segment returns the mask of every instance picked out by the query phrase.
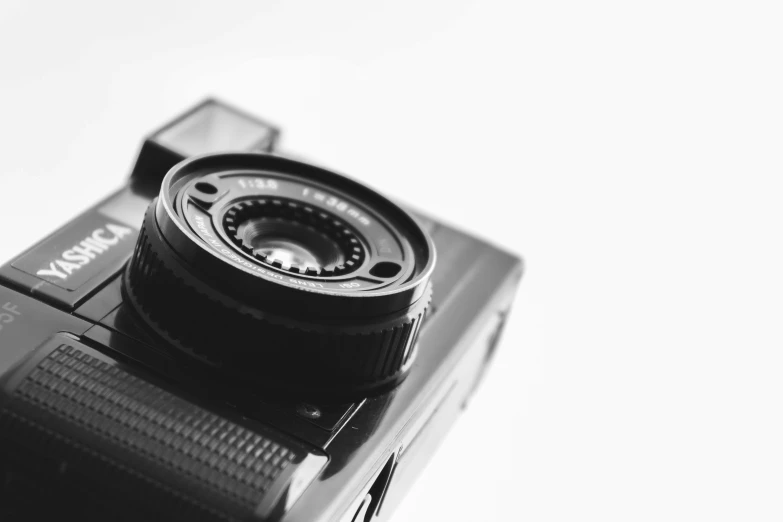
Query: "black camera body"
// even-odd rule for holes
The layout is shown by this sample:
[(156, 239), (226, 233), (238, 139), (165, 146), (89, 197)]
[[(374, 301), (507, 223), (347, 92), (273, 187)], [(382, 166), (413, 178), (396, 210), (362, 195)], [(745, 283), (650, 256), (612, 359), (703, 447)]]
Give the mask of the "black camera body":
[[(149, 137), (143, 145), (128, 184), (0, 268), (0, 516), (1, 520), (204, 520), (365, 521), (388, 518), (476, 388), (495, 350), (523, 270), (519, 258), (416, 212), (408, 212), (352, 180), (274, 152), (279, 130), (222, 102), (207, 100)], [(465, 458), (482, 458), (480, 440)]]

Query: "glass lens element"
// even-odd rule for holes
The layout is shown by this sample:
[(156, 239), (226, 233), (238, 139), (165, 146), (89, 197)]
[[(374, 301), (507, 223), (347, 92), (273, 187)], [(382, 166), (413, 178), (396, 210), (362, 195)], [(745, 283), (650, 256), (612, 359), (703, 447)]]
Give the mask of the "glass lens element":
[(271, 263), (277, 261), (284, 267), (296, 266), (304, 268), (322, 268), (343, 264), (345, 260), (342, 250), (338, 244), (330, 238), (313, 228), (303, 224), (283, 219), (258, 218), (249, 220), (241, 224), (238, 230), (238, 234), (244, 245), (252, 249), (253, 253)]

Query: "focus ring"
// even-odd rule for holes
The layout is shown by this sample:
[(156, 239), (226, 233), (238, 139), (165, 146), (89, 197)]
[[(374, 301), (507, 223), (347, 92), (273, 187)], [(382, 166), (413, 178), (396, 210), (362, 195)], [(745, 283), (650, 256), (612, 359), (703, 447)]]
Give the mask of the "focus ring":
[(375, 321), (347, 324), (300, 323), (284, 317), (273, 317), (216, 292), (206, 274), (194, 275), (161, 236), (156, 221), (153, 203), (148, 211), (140, 232), (135, 252), (125, 271), (125, 293), (136, 311), (167, 343), (210, 365), (252, 381), (260, 386), (308, 392), (328, 392), (338, 381), (341, 388), (363, 391), (396, 382), (403, 376), (413, 359), (415, 342), (429, 303), (431, 291), (407, 309)]

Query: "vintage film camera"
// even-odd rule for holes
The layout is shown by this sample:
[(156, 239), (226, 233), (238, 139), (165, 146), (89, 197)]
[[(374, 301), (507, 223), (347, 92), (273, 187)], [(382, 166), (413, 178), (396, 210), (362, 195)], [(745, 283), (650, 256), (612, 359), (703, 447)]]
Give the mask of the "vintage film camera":
[[(202, 520), (367, 521), (388, 518), (479, 383), (495, 349), (522, 272), (520, 259), (417, 212), (410, 212), (354, 180), (274, 152), (279, 130), (217, 100), (207, 100), (150, 136), (143, 144), (128, 183), (0, 269), (0, 520)], [(480, 440), (464, 458), (482, 458)]]

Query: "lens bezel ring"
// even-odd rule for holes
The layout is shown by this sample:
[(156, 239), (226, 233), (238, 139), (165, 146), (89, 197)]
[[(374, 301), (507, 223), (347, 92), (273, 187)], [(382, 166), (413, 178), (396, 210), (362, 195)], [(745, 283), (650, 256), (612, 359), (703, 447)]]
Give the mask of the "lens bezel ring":
[[(156, 220), (164, 236), (179, 255), (208, 274), (220, 273), (221, 284), (228, 284), (246, 297), (263, 296), (263, 300), (277, 300), (284, 306), (291, 304), (296, 313), (311, 311), (328, 316), (370, 316), (404, 309), (421, 298), (435, 262), (435, 250), (431, 240), (416, 221), (390, 201), (357, 182), (323, 169), (285, 158), (262, 154), (211, 154), (187, 160), (174, 168), (163, 181), (159, 203), (156, 209)], [(294, 275), (275, 268), (250, 261), (245, 253), (237, 250), (217, 222), (222, 214), (215, 210), (219, 201), (234, 202), (233, 196), (227, 197), (220, 184), (220, 176), (253, 183), (252, 189), (242, 192), (243, 197), (256, 197), (270, 194), (291, 195), (275, 189), (294, 180), (293, 186), (300, 194), (310, 188), (308, 204), (328, 210), (344, 203), (343, 210), (357, 226), (368, 219), (371, 223), (362, 227), (382, 231), (383, 245), (397, 248), (403, 262), (403, 270), (393, 278), (376, 283), (356, 282), (356, 272), (341, 277), (319, 278), (302, 274)], [(215, 195), (202, 194), (198, 203), (185, 198), (188, 188), (194, 186), (196, 181), (216, 183)], [(289, 295), (293, 292), (310, 292), (307, 306), (295, 303), (296, 297)], [(378, 253), (378, 244), (369, 244), (369, 258)], [(239, 270), (225, 270), (226, 262)], [(319, 193), (323, 200), (315, 199)]]
[[(415, 261), (410, 241), (396, 232), (383, 216), (335, 188), (304, 180), (278, 172), (239, 169), (214, 172), (206, 176), (195, 177), (178, 187), (176, 196), (177, 212), (195, 234), (201, 238), (202, 244), (223, 256), (225, 261), (254, 276), (284, 284), (324, 291), (350, 294), (392, 287), (405, 282), (415, 271)], [(306, 193), (310, 198), (305, 202), (317, 210), (330, 213), (330, 202), (334, 207), (347, 202), (346, 212), (358, 209), (350, 225), (356, 228), (362, 224), (365, 230), (357, 230), (356, 235), (362, 238), (366, 246), (368, 263), (347, 273), (335, 274), (292, 274), (287, 270), (258, 260), (240, 248), (235, 247), (233, 239), (223, 225), (224, 217), (230, 206), (247, 199), (280, 197), (292, 199)], [(374, 262), (395, 261), (402, 269), (392, 278), (378, 278), (370, 275)], [(206, 183), (215, 188), (215, 193), (206, 198), (195, 187)], [(216, 243), (215, 238), (221, 238), (223, 243)], [(236, 254), (241, 255), (243, 259), (237, 259)], [(230, 251), (225, 251), (226, 244)]]

